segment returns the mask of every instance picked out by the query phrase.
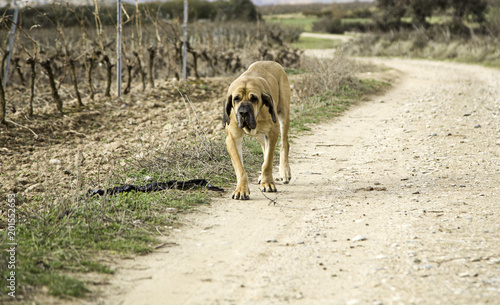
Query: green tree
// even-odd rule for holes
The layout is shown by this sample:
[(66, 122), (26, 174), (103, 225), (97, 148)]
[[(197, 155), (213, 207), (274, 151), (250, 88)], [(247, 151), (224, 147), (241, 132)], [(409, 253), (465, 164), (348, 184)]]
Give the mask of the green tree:
[(411, 11), (412, 19), (412, 23), (419, 25), (427, 25), (426, 18), (432, 16), (434, 12), (438, 9), (444, 10), (446, 8), (448, 0), (411, 0), (408, 5)]
[(472, 21), (481, 23), (485, 22), (485, 17), (488, 7), (488, 0), (377, 0), (377, 6), (381, 13), (379, 23), (386, 26), (393, 27), (401, 27), (401, 18), (406, 17), (412, 17), (412, 23), (419, 25), (427, 25), (426, 18), (431, 17), (437, 10), (444, 13), (451, 12), (454, 24), (463, 25), (465, 20)]
[(381, 13), (377, 21), (382, 29), (386, 29), (394, 27), (399, 28), (401, 25), (401, 20), (406, 14), (408, 10), (408, 4), (409, 0), (377, 0), (377, 6)]
[(257, 11), (253, 3), (249, 0), (231, 0), (227, 1), (223, 0), (220, 0), (213, 2), (215, 12), (216, 19), (221, 20), (228, 20), (251, 21), (255, 21), (260, 18), (260, 14)]
[(462, 24), (466, 20), (482, 23), (486, 21), (485, 15), (487, 11), (488, 7), (488, 0), (449, 0), (449, 5), (453, 10), (453, 19), (454, 23), (458, 24)]

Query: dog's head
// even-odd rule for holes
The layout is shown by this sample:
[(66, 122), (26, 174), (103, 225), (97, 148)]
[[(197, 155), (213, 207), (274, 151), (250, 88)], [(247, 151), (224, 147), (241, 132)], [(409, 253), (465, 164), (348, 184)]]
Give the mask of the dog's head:
[(262, 108), (265, 106), (270, 113), (273, 123), (276, 123), (276, 116), (271, 95), (263, 89), (261, 85), (257, 82), (251, 81), (242, 81), (237, 79), (229, 88), (224, 107), (224, 118), (223, 120), (225, 125), (230, 123), (231, 112), (234, 111), (238, 127), (239, 128), (249, 132), (257, 127), (257, 119), (260, 114), (261, 116), (261, 112), (266, 110)]

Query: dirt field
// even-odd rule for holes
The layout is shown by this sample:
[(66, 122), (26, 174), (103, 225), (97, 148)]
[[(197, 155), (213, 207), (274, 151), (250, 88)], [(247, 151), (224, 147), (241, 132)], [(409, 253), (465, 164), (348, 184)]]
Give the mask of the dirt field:
[(394, 88), (384, 95), (351, 109), (343, 117), (314, 128), (315, 134), (293, 138), (291, 158), (293, 177), (291, 185), (278, 185), (278, 194), (262, 194), (254, 180), (250, 201), (229, 200), (230, 194), (186, 218), (183, 226), (165, 240), (172, 244), (149, 255), (122, 262), (101, 295), (90, 303), (109, 304), (406, 304), (500, 304), (500, 71), (476, 66), (449, 63), (392, 59), (375, 61), (397, 70)]

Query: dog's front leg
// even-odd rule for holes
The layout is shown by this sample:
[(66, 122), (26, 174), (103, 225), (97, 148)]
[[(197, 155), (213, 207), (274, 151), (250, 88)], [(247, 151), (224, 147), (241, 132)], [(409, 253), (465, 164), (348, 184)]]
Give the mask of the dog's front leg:
[(226, 146), (232, 162), (237, 178), (237, 186), (234, 192), (233, 191), (232, 198), (234, 199), (249, 200), (250, 191), (248, 185), (248, 178), (243, 166), (242, 157), (242, 136), (235, 136), (229, 131), (226, 140)]
[(273, 162), (274, 154), (278, 137), (278, 132), (272, 132), (267, 136), (265, 138), (264, 161), (262, 167), (262, 172), (260, 180), (261, 189), (265, 192), (275, 192), (277, 191), (273, 177), (272, 170), (273, 172)]

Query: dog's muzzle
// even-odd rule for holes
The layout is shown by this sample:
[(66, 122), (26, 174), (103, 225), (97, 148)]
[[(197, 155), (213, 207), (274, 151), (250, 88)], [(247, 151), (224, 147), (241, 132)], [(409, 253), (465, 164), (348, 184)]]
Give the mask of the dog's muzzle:
[(241, 130), (246, 128), (251, 129), (251, 130), (256, 128), (257, 126), (256, 120), (254, 114), (253, 107), (248, 103), (243, 103), (238, 109), (237, 114), (236, 114), (238, 126)]

